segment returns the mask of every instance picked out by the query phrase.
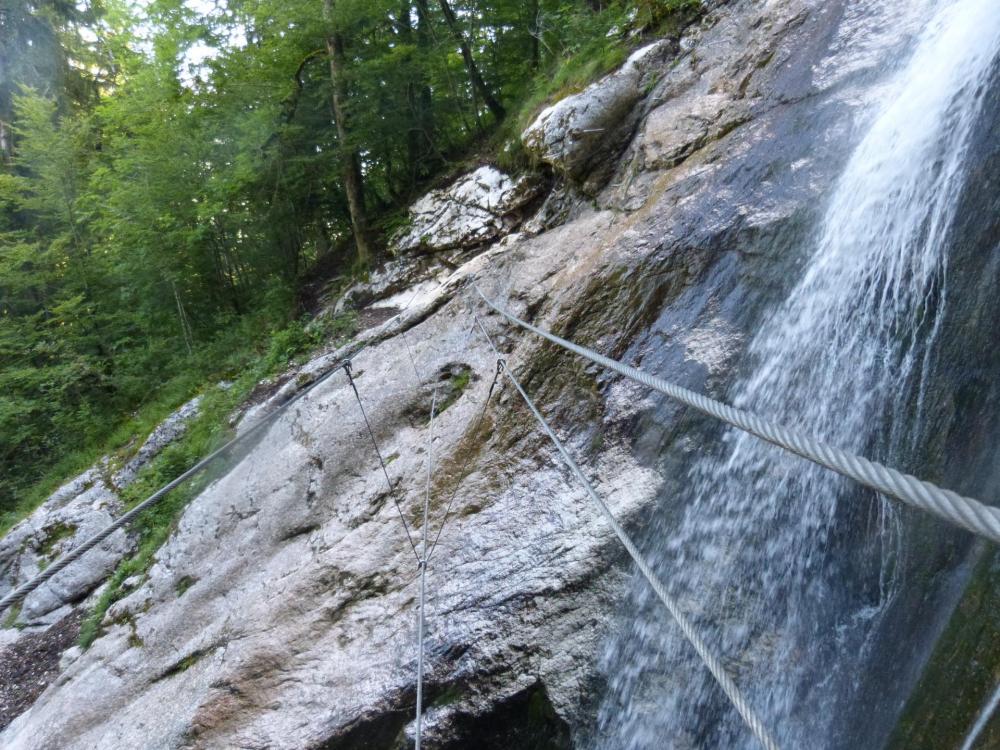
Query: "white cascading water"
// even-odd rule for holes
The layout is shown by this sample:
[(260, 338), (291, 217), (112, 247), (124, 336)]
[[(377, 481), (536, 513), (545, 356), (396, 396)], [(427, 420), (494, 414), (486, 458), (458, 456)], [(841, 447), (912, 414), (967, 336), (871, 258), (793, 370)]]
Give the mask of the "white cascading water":
[[(911, 55), (886, 86), (883, 101), (834, 188), (804, 274), (785, 302), (762, 323), (749, 348), (753, 372), (730, 392), (736, 405), (818, 436), (845, 449), (882, 459), (913, 452), (907, 438), (919, 416), (924, 371), (946, 302), (948, 236), (963, 178), (968, 142), (1000, 42), (1000, 7), (995, 0), (955, 0), (934, 3)], [(685, 509), (678, 525), (656, 527), (644, 546), (661, 573), (784, 747), (833, 748), (848, 742), (841, 731), (872, 636), (896, 589), (893, 566), (901, 542), (898, 512), (890, 502), (857, 490), (835, 475), (732, 430), (724, 435), (724, 448), (691, 468), (687, 494), (671, 499)], [(643, 750), (648, 748), (755, 747), (755, 743), (646, 586), (636, 582), (630, 617), (607, 647), (604, 662), (609, 688), (599, 715), (598, 747)]]

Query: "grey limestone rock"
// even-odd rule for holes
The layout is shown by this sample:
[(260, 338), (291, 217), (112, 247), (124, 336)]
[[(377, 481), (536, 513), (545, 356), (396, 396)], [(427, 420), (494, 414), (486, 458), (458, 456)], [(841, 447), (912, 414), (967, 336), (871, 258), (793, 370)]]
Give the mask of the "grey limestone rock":
[(540, 160), (549, 164), (575, 182), (587, 182), (591, 188), (599, 187), (618, 153), (630, 137), (641, 113), (636, 105), (645, 95), (650, 73), (660, 67), (671, 48), (670, 42), (661, 40), (643, 47), (632, 54), (620, 69), (595, 82), (578, 94), (564, 98), (542, 111), (521, 136), (525, 148)]
[[(145, 580), (115, 606), (116, 621), (81, 655), (66, 658), (62, 675), (0, 737), (8, 748), (404, 748), (412, 743), (416, 656), (417, 563), (394, 503), (419, 537), (428, 460), (432, 455), (430, 537), (437, 535), (452, 491), (457, 497), (429, 566), (426, 710), (428, 743), (441, 748), (526, 746), (525, 725), (545, 747), (588, 747), (602, 683), (601, 649), (612, 629), (629, 626), (620, 606), (629, 576), (623, 552), (600, 512), (572, 480), (508, 383), (499, 386), (480, 426), (477, 422), (496, 369), (496, 356), (474, 322), (478, 319), (624, 525), (634, 530), (683, 478), (693, 444), (711, 428), (688, 412), (515, 330), (481, 304), (472, 283), (522, 317), (688, 387), (722, 395), (769, 292), (785, 285), (797, 259), (781, 254), (830, 185), (863, 92), (849, 75), (830, 85), (814, 71), (838, 69), (830, 39), (840, 19), (825, 0), (741, 1), (720, 5), (681, 45), (677, 64), (667, 71), (668, 42), (643, 48), (622, 70), (543, 114), (524, 136), (532, 150), (575, 179), (588, 180), (597, 161), (608, 161), (615, 178), (592, 202), (568, 198), (559, 223), (544, 221), (455, 264), (458, 268), (424, 274), (403, 263), (378, 295), (414, 299), (405, 311), (363, 333), (353, 366), (356, 382), (388, 469), (389, 490), (354, 397), (342, 373), (335, 373), (262, 430), (263, 436), (190, 503)], [(413, 249), (428, 235), (438, 247), (496, 239), (496, 227), (474, 202), (474, 213), (418, 211), (427, 224), (399, 246)], [(345, 351), (332, 351), (306, 365), (244, 422), (267, 415), (337, 363)], [(436, 384), (450, 395), (431, 433), (427, 409)], [(502, 190), (491, 176), (483, 196)], [(451, 213), (476, 220), (448, 224)]]
[[(60, 556), (113, 522), (123, 510), (117, 493), (132, 483), (137, 475), (162, 449), (182, 435), (190, 419), (197, 414), (201, 397), (196, 397), (183, 405), (157, 426), (134, 455), (120, 470), (111, 475), (108, 458), (103, 458), (92, 467), (59, 488), (31, 514), (0, 539), (0, 596), (29, 580)], [(20, 624), (43, 626), (57, 621), (67, 614), (70, 607), (80, 601), (104, 581), (117, 564), (134, 546), (125, 530), (119, 530), (78, 561), (61, 572), (26, 598), (17, 619)]]
[(483, 166), (460, 178), (447, 188), (430, 192), (415, 203), (410, 210), (410, 225), (392, 240), (391, 247), (396, 254), (421, 250), (434, 251), (475, 247), (496, 240), (513, 230), (521, 220), (521, 211), (537, 197), (541, 188), (540, 183), (531, 176), (511, 177), (490, 166)]

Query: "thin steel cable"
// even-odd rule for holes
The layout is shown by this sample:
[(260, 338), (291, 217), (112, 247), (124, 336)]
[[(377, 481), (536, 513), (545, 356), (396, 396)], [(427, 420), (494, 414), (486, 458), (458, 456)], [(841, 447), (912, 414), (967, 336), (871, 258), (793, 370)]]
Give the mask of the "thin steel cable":
[(415, 750), (420, 750), (422, 731), (422, 714), (424, 659), (424, 630), (428, 541), (428, 529), (429, 509), (433, 468), (433, 454), (434, 426), (438, 389), (434, 388), (432, 397), (427, 454), (427, 469), (423, 515), (422, 540), (422, 558), (419, 562), (420, 574), (418, 608), (418, 649), (415, 728)]
[(502, 368), (544, 431), (556, 447), (564, 461), (609, 522), (617, 536), (644, 577), (677, 623), (685, 637), (691, 644), (747, 725), (766, 750), (778, 750), (778, 745), (718, 659), (713, 655), (650, 566), (646, 562), (637, 548), (604, 501), (600, 498), (576, 462), (568, 452), (500, 355), (479, 317), (475, 319), (501, 362)]
[(414, 370), (419, 385), (424, 385), (425, 381), (418, 368), (406, 335), (406, 331), (401, 331), (400, 333), (411, 364)]
[[(234, 438), (170, 482), (159, 489), (146, 499), (99, 532), (65, 554), (33, 578), (6, 595), (0, 602), (0, 613), (21, 601), (69, 565), (112, 535), (116, 531), (130, 523), (144, 511), (156, 504), (171, 491), (190, 478), (235, 446), (240, 445), (259, 432), (301, 399), (342, 368), (343, 362), (339, 363), (270, 414), (265, 416), (241, 435)], [(349, 356), (355, 356), (365, 349), (365, 344)]]
[(342, 366), (347, 376), (365, 423), (369, 436), (374, 447), (392, 500), (402, 523), (409, 543), (419, 564), (421, 558), (411, 534), (410, 529), (397, 498), (395, 490), (389, 477), (383, 457), (358, 391), (351, 369), (351, 364), (348, 359)]
[(766, 420), (755, 414), (730, 406), (671, 383), (571, 342), (521, 320), (491, 301), (476, 286), (476, 291), (489, 307), (510, 321), (576, 354), (677, 400), (695, 409), (838, 473), (872, 489), (944, 519), (996, 543), (1000, 543), (1000, 509), (940, 487), (928, 482), (834, 447), (808, 435)]
[[(467, 469), (472, 458), (472, 454), (468, 453), (458, 474), (459, 478), (456, 482), (452, 493), (447, 504), (443, 518), (425, 559), (429, 560), (435, 550), (445, 526), (449, 519), (453, 504), (456, 498)], [(502, 360), (498, 359), (497, 366), (492, 383), (472, 431), (473, 436), (477, 435), (487, 411), (488, 406), (502, 372)]]
[[(400, 335), (402, 339), (412, 366), (416, 375), (418, 381), (422, 386), (425, 380), (419, 371), (408, 340), (406, 335), (407, 331), (405, 329), (400, 331)], [(403, 314), (422, 293), (418, 290), (411, 296), (409, 301), (404, 306), (395, 316), (401, 318)], [(423, 282), (418, 282), (417, 286)]]

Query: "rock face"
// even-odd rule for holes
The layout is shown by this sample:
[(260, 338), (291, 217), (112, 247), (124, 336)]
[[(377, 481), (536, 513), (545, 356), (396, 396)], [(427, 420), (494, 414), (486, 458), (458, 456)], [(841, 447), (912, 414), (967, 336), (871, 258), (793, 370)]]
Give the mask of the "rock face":
[(188, 422), (198, 414), (202, 396), (197, 396), (180, 407), (155, 428), (136, 453), (113, 477), (113, 485), (119, 489), (124, 488), (134, 480), (140, 470), (145, 466), (165, 447), (183, 435), (187, 428)]
[(409, 257), (390, 260), (381, 268), (373, 272), (367, 281), (356, 283), (343, 292), (332, 308), (333, 314), (339, 314), (351, 309), (362, 309), (375, 303), (382, 307), (406, 308), (417, 292), (423, 287), (437, 286), (449, 274), (448, 267), (454, 268), (457, 262), (466, 252), (461, 249), (431, 256)]
[[(111, 523), (121, 510), (117, 496), (107, 485), (98, 471), (92, 469), (71, 482), (8, 534), (0, 543), (0, 557), (5, 563), (4, 585), (7, 591), (27, 581), (62, 554)], [(124, 530), (114, 534), (80, 565), (71, 566), (26, 598), (18, 619), (29, 624), (50, 624), (68, 614), (70, 606), (81, 599), (102, 582), (131, 547)]]
[[(339, 374), (304, 399), (237, 466), (192, 502), (143, 586), (117, 605), (115, 624), (66, 670), (35, 707), (8, 728), (5, 743), (15, 746), (142, 744), (217, 747), (382, 747), (407, 742), (413, 702), (415, 561), (351, 390)], [(473, 430), (495, 370), (495, 357), (482, 337), (470, 337), (464, 309), (470, 297), (449, 287), (422, 311), (445, 304), (407, 332), (414, 360), (430, 386), (441, 383), (442, 409), (435, 421), (431, 535), (441, 526), (448, 494), (459, 481), (462, 489), (431, 564), (429, 609), (428, 742), (457, 748), (473, 736), (485, 747), (507, 747), (526, 726), (544, 734), (549, 747), (568, 746), (570, 714), (588, 691), (589, 661), (623, 572), (615, 566), (620, 554), (599, 513), (580, 490), (567, 484), (550, 451), (508, 393), (498, 394), (480, 431)], [(407, 348), (398, 336), (371, 345), (354, 359), (354, 374), (401, 506), (413, 533), (419, 533), (429, 433), (429, 388), (417, 385)], [(531, 293), (524, 303), (541, 302), (570, 265), (599, 263), (599, 245), (586, 250), (580, 238), (606, 235), (617, 226), (613, 214), (599, 213), (563, 232), (555, 231), (519, 248), (518, 263), (507, 253), (485, 253), (456, 274), (455, 284), (504, 274)], [(610, 439), (596, 458), (600, 487), (621, 516), (629, 518), (656, 487), (655, 475), (638, 467), (618, 441)], [(36, 730), (32, 716), (49, 696), (67, 699), (91, 695), (94, 711)], [(554, 636), (561, 645), (543, 652), (519, 650)], [(478, 457), (469, 475), (460, 474), (459, 457), (467, 451)], [(518, 358), (534, 347), (526, 341), (511, 353)], [(590, 420), (591, 404), (579, 416)]]
[[(201, 397), (196, 397), (185, 404), (158, 425), (131, 459), (118, 471), (111, 475), (107, 458), (61, 487), (27, 518), (0, 539), (0, 595), (4, 595), (31, 578), (64, 553), (110, 524), (122, 511), (117, 493), (132, 483), (139, 471), (170, 443), (182, 435), (189, 420), (197, 414)], [(72, 607), (100, 584), (132, 548), (132, 542), (124, 530), (119, 530), (77, 563), (62, 571), (26, 598), (17, 619), (19, 623), (29, 625), (48, 625), (65, 617)], [(7, 631), (5, 642), (13, 636), (13, 631)]]
[(621, 68), (587, 87), (583, 92), (563, 99), (544, 110), (522, 134), (522, 142), (528, 151), (573, 181), (586, 184), (590, 191), (600, 187), (618, 153), (632, 134), (641, 113), (636, 105), (645, 95), (648, 83), (658, 74), (671, 46), (667, 41), (659, 41), (635, 51)]
[(510, 235), (525, 219), (525, 213), (540, 195), (544, 186), (544, 182), (531, 174), (513, 178), (490, 166), (483, 166), (459, 178), (447, 188), (429, 192), (410, 207), (410, 224), (391, 239), (390, 248), (396, 257), (374, 272), (368, 280), (351, 285), (331, 306), (330, 313), (339, 314), (351, 309), (362, 311), (362, 318), (369, 317), (380, 323), (386, 312), (405, 310), (415, 301), (441, 286), (453, 270), (490, 245)]
[(524, 176), (515, 179), (490, 166), (484, 166), (458, 179), (449, 188), (430, 192), (414, 204), (410, 210), (410, 226), (392, 240), (391, 247), (396, 254), (420, 251), (432, 252), (479, 246), (497, 239), (510, 232), (520, 222), (522, 210), (539, 194), (540, 183), (532, 177)]
[[(715, 424), (525, 336), (485, 310), (471, 284), (531, 322), (693, 389), (723, 397), (765, 308), (800, 274), (799, 242), (833, 181), (871, 96), (870, 77), (899, 50), (886, 42), (858, 65), (857, 46), (889, 22), (858, 30), (852, 4), (824, 0), (736, 1), (718, 7), (674, 49), (660, 44), (641, 51), (618, 73), (542, 115), (525, 136), (538, 155), (574, 180), (586, 181), (607, 167), (614, 179), (589, 182), (596, 198), (571, 205), (564, 223), (535, 236), (512, 234), (444, 275), (397, 268), (377, 293), (401, 313), (362, 334), (353, 364), (356, 385), (389, 474), (389, 489), (353, 392), (342, 373), (333, 375), (268, 427), (264, 436), (191, 502), (146, 580), (116, 605), (105, 631), (0, 737), (6, 748), (320, 748), (383, 750), (413, 746), (418, 566), (400, 512), (419, 549), (428, 462), (431, 466), (429, 538), (443, 528), (428, 569), (425, 743), (432, 748), (603, 748), (604, 695), (617, 674), (601, 657), (612, 632), (667, 622), (634, 622), (623, 552), (600, 513), (568, 474), (509, 384), (501, 383), (486, 406), (497, 357), (476, 326), (476, 316), (624, 525), (641, 535), (652, 517), (683, 513), (673, 500), (692, 461), (719, 432)], [(489, 176), (481, 189), (471, 177), (420, 210), (402, 249), (480, 244), (501, 234), (494, 209), (468, 197), (514, 189)], [(337, 362), (345, 350), (309, 363), (254, 415), (266, 413)], [(705, 724), (726, 726), (727, 709), (714, 694), (699, 706)], [(441, 407), (431, 430), (429, 409), (434, 385), (441, 386)], [(656, 711), (656, 695), (621, 712)], [(927, 634), (916, 626), (900, 643), (920, 643)], [(675, 747), (699, 746), (692, 734), (673, 737)], [(743, 729), (735, 724), (729, 743), (743, 747)], [(783, 718), (764, 715), (780, 738)], [(672, 688), (666, 664), (662, 689)]]

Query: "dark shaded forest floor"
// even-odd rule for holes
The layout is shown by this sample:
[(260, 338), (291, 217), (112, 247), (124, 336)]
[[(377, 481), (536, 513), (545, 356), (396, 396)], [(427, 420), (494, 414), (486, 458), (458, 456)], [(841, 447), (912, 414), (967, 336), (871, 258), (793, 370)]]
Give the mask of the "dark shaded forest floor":
[(59, 673), (59, 660), (64, 651), (76, 643), (84, 613), (82, 608), (41, 632), (27, 635), (14, 644), (0, 650), (0, 731), (7, 726), (31, 705)]

